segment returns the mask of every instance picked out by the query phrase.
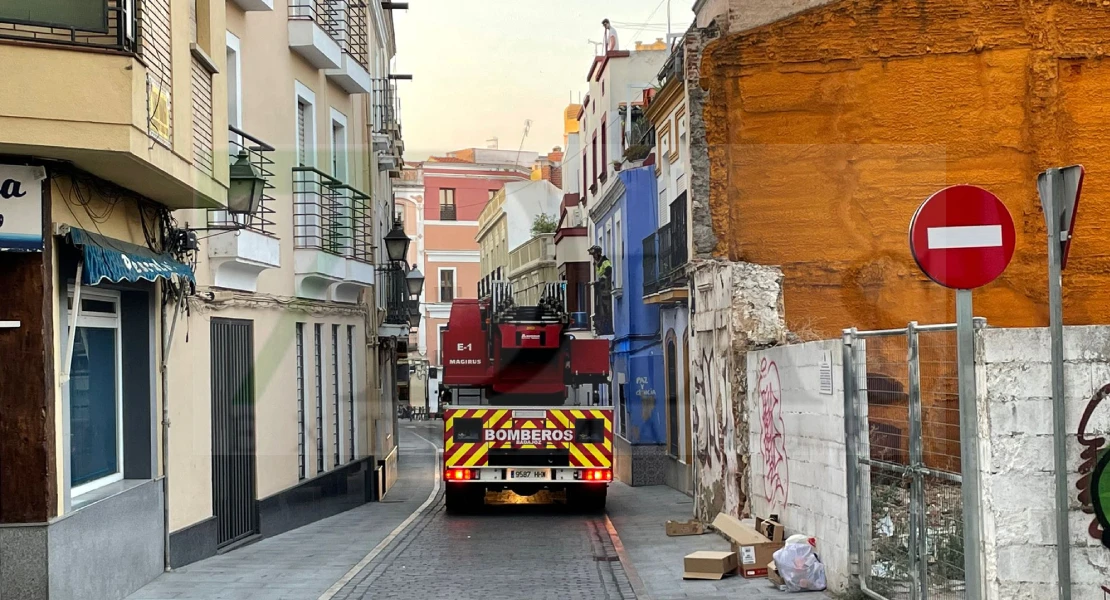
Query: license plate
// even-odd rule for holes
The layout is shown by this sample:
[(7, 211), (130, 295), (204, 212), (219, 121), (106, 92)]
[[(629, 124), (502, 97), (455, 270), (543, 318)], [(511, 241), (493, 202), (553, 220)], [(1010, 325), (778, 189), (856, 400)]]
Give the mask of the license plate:
[(549, 472), (545, 469), (512, 469), (510, 472), (510, 479), (517, 480), (545, 480), (549, 479)]

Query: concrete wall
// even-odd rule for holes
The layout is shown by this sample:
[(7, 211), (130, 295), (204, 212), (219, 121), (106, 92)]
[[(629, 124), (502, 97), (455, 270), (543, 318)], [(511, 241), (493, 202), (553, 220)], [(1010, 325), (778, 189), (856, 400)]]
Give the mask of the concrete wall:
[[(986, 568), (990, 600), (1035, 599), (1056, 597), (1056, 571), (1050, 341), (1046, 328), (1028, 329), (986, 329), (979, 333), (977, 376), (984, 497)], [(1110, 510), (1104, 499), (1110, 486), (1110, 475), (1107, 471), (1106, 436), (1110, 429), (1110, 405), (1102, 402), (1110, 383), (1110, 327), (1067, 327), (1065, 334), (1065, 388), (1072, 593), (1075, 600), (1102, 600), (1110, 584), (1110, 537), (1102, 533), (1108, 530)]]
[[(827, 568), (829, 588), (842, 591), (847, 585), (850, 568), (848, 549), (849, 539), (846, 478), (843, 388), (841, 340), (830, 340), (780, 347), (747, 353), (748, 387), (746, 409), (750, 426), (749, 446), (751, 453), (751, 513), (756, 516), (779, 515), (789, 535), (797, 533), (817, 538), (817, 551)], [(821, 393), (821, 364), (826, 361), (832, 373), (832, 393)]]
[[(717, 256), (784, 267), (791, 330), (809, 325), (828, 337), (848, 326), (875, 328), (902, 326), (908, 321), (951, 322), (951, 295), (925, 279), (906, 250), (905, 229), (917, 206), (930, 194), (954, 181), (977, 183), (997, 193), (1016, 217), (1019, 249), (1006, 275), (977, 295), (977, 312), (999, 327), (1045, 325), (1044, 224), (1034, 182), (1038, 172), (1050, 165), (1084, 163), (1090, 172), (1107, 168), (1106, 104), (1098, 101), (1110, 85), (1110, 64), (1097, 59), (1099, 42), (1110, 36), (1107, 6), (1069, 1), (968, 3), (961, 0), (871, 0), (828, 4), (767, 24), (726, 35), (708, 48), (701, 64), (702, 85), (710, 92), (705, 116), (713, 180), (710, 201)], [(1106, 287), (1109, 259), (1099, 248), (1098, 221), (1080, 219), (1068, 275), (1067, 315), (1077, 324), (1108, 322), (1110, 310), (1098, 291)], [(761, 23), (817, 2), (737, 1), (734, 13)], [(1087, 185), (1098, 211), (1106, 182)], [(772, 5), (791, 8), (767, 14)]]

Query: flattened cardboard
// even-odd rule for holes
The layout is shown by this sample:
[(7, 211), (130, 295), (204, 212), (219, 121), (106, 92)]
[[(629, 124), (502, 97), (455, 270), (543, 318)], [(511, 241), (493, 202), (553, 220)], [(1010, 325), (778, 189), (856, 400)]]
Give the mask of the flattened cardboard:
[(768, 577), (767, 563), (773, 562), (773, 553), (784, 546), (783, 538), (784, 532), (781, 524), (756, 518), (754, 527), (743, 523), (737, 518), (721, 513), (714, 520), (713, 527), (732, 543), (732, 548), (738, 555), (740, 575), (746, 578), (757, 578)]
[(778, 571), (776, 565), (773, 560), (767, 565), (767, 577), (771, 584), (776, 587), (785, 585), (785, 582)]
[(672, 537), (679, 536), (702, 535), (708, 532), (706, 526), (697, 520), (690, 520), (685, 522), (670, 520), (665, 523), (666, 535)]
[(706, 551), (698, 551), (687, 555), (684, 559), (684, 570), (683, 579), (698, 579), (719, 580), (726, 576), (735, 573), (737, 569), (737, 556), (735, 552)]

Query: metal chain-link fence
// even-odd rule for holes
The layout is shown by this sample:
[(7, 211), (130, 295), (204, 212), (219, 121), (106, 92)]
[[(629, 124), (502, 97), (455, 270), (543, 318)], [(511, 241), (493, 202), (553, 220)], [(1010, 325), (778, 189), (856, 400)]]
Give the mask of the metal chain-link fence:
[(848, 465), (850, 473), (853, 546), (859, 557), (859, 576), (861, 587), (872, 595), (887, 600), (964, 599), (965, 581), (961, 462), (961, 446), (956, 325), (918, 326), (912, 322), (906, 329), (861, 332), (852, 330), (845, 331), (846, 405), (849, 420)]

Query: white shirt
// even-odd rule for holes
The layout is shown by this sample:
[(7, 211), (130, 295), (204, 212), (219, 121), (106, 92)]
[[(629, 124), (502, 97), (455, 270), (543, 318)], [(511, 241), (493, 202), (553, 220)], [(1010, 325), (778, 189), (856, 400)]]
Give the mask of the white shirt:
[(611, 25), (605, 32), (605, 44), (606, 52), (619, 50), (619, 42), (616, 30)]

